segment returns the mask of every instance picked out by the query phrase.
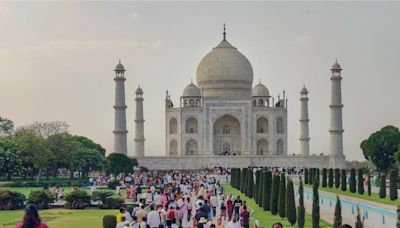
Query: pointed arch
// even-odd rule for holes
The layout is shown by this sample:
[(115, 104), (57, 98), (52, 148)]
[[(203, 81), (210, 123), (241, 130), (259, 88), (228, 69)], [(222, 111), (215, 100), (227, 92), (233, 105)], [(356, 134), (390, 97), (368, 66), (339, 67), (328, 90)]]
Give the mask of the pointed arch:
[(257, 131), (255, 132), (260, 133), (267, 133), (268, 131), (268, 119), (264, 117), (261, 117), (257, 119), (257, 129), (256, 127)]
[(276, 132), (281, 134), (284, 133), (284, 122), (282, 117), (278, 117), (276, 121)]
[(198, 144), (196, 140), (191, 139), (186, 142), (186, 155), (191, 156), (197, 156), (198, 154)]
[(186, 120), (186, 133), (198, 133), (198, 123), (197, 119), (193, 118), (195, 117), (191, 117)]
[(169, 134), (177, 134), (177, 122), (176, 118), (171, 118), (169, 122)]
[(170, 143), (169, 151), (169, 155), (175, 156), (178, 155), (177, 141), (175, 140), (171, 140)]
[(284, 151), (284, 143), (282, 139), (279, 139), (277, 142), (276, 147), (277, 155), (283, 155)]
[(257, 155), (268, 155), (269, 153), (269, 149), (268, 151), (269, 145), (269, 144), (267, 140), (265, 139), (259, 139), (257, 142)]

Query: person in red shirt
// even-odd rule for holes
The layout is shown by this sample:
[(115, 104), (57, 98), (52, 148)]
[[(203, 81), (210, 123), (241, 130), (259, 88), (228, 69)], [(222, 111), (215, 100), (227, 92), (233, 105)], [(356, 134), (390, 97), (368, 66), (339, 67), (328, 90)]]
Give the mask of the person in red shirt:
[(231, 221), (234, 207), (233, 204), (233, 202), (231, 196), (228, 196), (226, 203), (226, 205), (228, 216), (228, 221)]
[(17, 223), (16, 228), (49, 228), (49, 226), (41, 222), (40, 216), (39, 216), (37, 207), (33, 204), (28, 204), (25, 209), (25, 214), (23, 219), (23, 223), (18, 224)]

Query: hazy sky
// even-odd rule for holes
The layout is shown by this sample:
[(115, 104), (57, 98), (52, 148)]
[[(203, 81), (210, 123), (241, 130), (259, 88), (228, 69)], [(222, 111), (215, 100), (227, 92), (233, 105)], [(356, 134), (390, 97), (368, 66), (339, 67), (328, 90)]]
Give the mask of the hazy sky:
[(336, 57), (344, 70), (342, 85), (345, 154), (349, 160), (364, 159), (358, 144), (372, 132), (388, 124), (400, 126), (399, 84), (400, 58), (400, 3), (250, 3), (246, 2), (190, 3), (86, 2), (46, 2), (14, 3), (0, 2), (0, 115), (13, 120), (17, 126), (37, 121), (64, 120), (70, 124), (71, 133), (86, 136), (93, 139), (111, 151), (113, 147), (114, 93), (114, 68), (120, 57), (127, 70), (126, 91), (129, 153), (133, 155), (134, 121), (134, 92), (139, 83), (144, 90), (146, 155), (165, 155), (164, 129), (165, 123), (164, 107), (165, 89), (169, 90), (175, 105), (192, 77), (195, 83), (197, 63), (222, 40), (222, 23), (227, 23), (227, 39), (250, 60), (254, 71), (254, 85), (260, 78), (274, 96), (286, 89), (289, 100), (288, 106), (288, 153), (299, 153), (299, 92), (304, 83), (310, 91), (309, 113), (310, 120), (311, 153), (329, 153), (329, 138), (330, 68)]

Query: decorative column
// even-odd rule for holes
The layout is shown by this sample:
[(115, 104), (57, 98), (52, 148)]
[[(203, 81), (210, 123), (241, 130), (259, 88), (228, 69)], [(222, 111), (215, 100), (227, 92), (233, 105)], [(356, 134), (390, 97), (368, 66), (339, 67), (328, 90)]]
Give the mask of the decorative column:
[(342, 81), (341, 73), (342, 69), (336, 60), (331, 69), (332, 74), (331, 79), (331, 105), (329, 106), (331, 111), (330, 128), (329, 132), (330, 134), (330, 166), (333, 168), (344, 168), (345, 164), (345, 158), (343, 154), (343, 133), (344, 131), (342, 125), (342, 109), (343, 107), (341, 93), (341, 79)]
[(114, 136), (114, 152), (121, 153), (127, 155), (127, 134), (128, 132), (126, 126), (126, 109), (127, 107), (125, 103), (125, 89), (124, 85), (126, 78), (125, 80), (124, 74), (125, 70), (123, 65), (119, 62), (115, 69), (115, 76), (114, 80), (116, 84), (115, 91), (115, 103), (114, 107), (115, 111), (114, 132), (113, 130)]
[(135, 92), (136, 96), (135, 100), (136, 102), (136, 109), (135, 130), (135, 140), (134, 138), (135, 144), (135, 156), (138, 157), (144, 157), (144, 140), (145, 142), (144, 134), (144, 130), (143, 101), (144, 101), (143, 96), (143, 91), (139, 86)]
[(308, 91), (304, 85), (300, 93), (301, 94), (300, 101), (301, 105), (300, 110), (300, 140), (300, 154), (308, 156), (309, 154), (309, 143), (310, 139), (309, 134), (309, 128), (308, 107), (308, 99), (309, 101), (308, 95)]

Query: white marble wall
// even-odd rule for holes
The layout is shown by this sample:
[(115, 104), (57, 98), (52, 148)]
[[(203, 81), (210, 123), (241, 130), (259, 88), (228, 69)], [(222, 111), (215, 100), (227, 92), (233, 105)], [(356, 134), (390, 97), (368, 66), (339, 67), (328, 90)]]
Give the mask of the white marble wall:
[(140, 166), (146, 167), (152, 170), (182, 169), (200, 169), (209, 168), (217, 166), (226, 167), (246, 167), (250, 166), (265, 167), (310, 167), (325, 168), (329, 167), (336, 168), (344, 168), (345, 163), (344, 160), (337, 160), (337, 164), (330, 164), (330, 157), (322, 155), (304, 156), (297, 155), (299, 156), (275, 156), (271, 157), (261, 156), (175, 156), (177, 157), (171, 156), (165, 157), (161, 156), (157, 157), (136, 157)]

